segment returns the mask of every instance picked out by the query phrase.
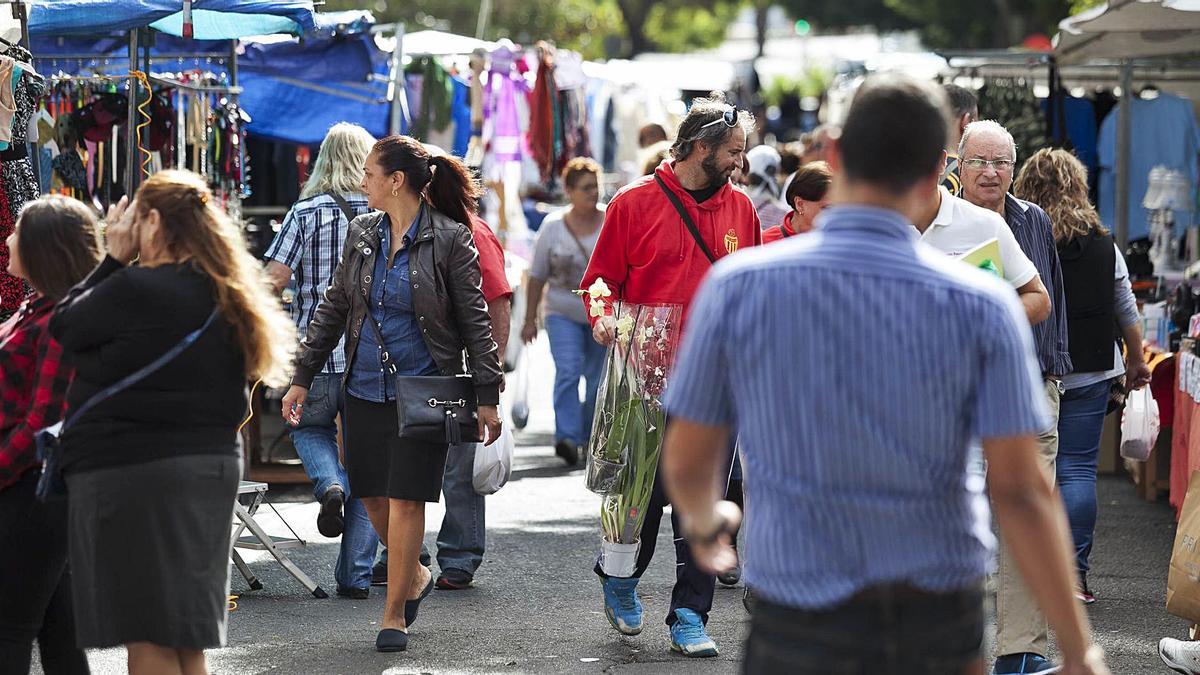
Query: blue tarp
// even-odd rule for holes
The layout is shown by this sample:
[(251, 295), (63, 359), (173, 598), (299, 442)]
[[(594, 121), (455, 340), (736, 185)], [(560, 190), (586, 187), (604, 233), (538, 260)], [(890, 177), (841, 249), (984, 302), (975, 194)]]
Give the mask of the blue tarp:
[[(180, 0), (57, 0), (33, 3), (29, 21), (30, 34), (35, 36), (106, 35), (147, 27), (174, 35), (182, 35), (182, 13)], [(283, 33), (301, 35), (315, 29), (312, 0), (193, 0), (192, 11), (195, 38), (201, 40), (225, 40), (256, 35)]]

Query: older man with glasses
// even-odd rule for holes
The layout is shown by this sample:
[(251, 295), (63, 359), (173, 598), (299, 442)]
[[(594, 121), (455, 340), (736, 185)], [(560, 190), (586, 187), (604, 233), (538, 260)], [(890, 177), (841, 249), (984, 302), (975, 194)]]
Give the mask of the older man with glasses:
[[(1049, 217), (1039, 206), (1012, 196), (1009, 191), (1013, 181), (1017, 156), (1015, 140), (1004, 127), (993, 121), (978, 121), (967, 125), (959, 145), (959, 167), (964, 199), (1002, 216), (1025, 254), (1033, 263), (1051, 298), (1050, 317), (1032, 326), (1036, 353), (1046, 386), (1053, 424), (1039, 435), (1040, 465), (1047, 481), (1053, 484), (1058, 446), (1057, 419), (1062, 388), (1061, 377), (1073, 371), (1068, 349), (1066, 304), (1060, 263)], [(1047, 639), (1047, 622), (1025, 585), (1006, 545), (1001, 545), (997, 591), (997, 660), (993, 672), (998, 675), (1053, 672), (1054, 665), (1046, 659)]]

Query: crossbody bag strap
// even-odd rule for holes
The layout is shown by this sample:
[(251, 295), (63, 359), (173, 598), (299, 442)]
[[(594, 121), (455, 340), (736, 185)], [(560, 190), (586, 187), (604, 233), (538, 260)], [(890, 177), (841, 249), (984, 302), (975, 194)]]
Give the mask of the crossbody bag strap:
[(325, 194), (335, 201), (345, 217), (348, 223), (352, 221), (355, 217), (355, 213), (347, 201), (340, 194), (330, 191)]
[(676, 194), (671, 190), (668, 187), (660, 177), (656, 175), (655, 179), (662, 191), (668, 198), (676, 210), (683, 220), (693, 238), (699, 247), (711, 263), (715, 263), (717, 259), (703, 240), (698, 229)]
[(210, 327), (219, 314), (219, 305), (212, 312), (201, 327), (187, 335), (170, 350), (152, 362), (101, 391), (87, 400), (82, 406), (72, 413), (67, 421), (63, 423), (62, 431), (66, 431), (76, 419), (98, 404), (144, 379), (177, 357), (184, 351), (198, 340), (201, 335)]
[(389, 374), (394, 375), (398, 372), (394, 363), (391, 359), (382, 334), (382, 328), (371, 313), (371, 304), (370, 297), (364, 289), (363, 296), (365, 301), (366, 321), (371, 327), (375, 334), (381, 350), (381, 364), (388, 368)]

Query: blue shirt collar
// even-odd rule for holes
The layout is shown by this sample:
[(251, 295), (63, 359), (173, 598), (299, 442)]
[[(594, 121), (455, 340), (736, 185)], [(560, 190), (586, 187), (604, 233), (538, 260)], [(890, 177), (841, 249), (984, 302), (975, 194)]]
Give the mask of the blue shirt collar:
[(816, 228), (820, 231), (836, 232), (841, 231), (851, 231), (868, 232), (915, 242), (918, 238), (917, 231), (908, 219), (898, 212), (889, 209), (859, 204), (845, 204), (833, 206), (825, 210), (817, 217)]
[[(390, 217), (385, 211), (379, 221), (377, 232), (380, 238), (382, 250), (388, 250), (390, 242)], [(425, 206), (422, 204), (416, 216), (402, 237), (405, 249), (414, 241), (421, 218), (424, 213)]]
[(1005, 219), (1010, 226), (1017, 226), (1026, 224), (1026, 213), (1029, 209), (1028, 203), (1020, 199), (1015, 197), (1010, 193), (1006, 193), (1005, 198)]

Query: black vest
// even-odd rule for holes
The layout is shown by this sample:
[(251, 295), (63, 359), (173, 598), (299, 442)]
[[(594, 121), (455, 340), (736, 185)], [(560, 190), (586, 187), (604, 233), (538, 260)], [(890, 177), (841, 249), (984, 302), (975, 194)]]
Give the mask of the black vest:
[(1076, 373), (1109, 371), (1113, 366), (1113, 346), (1117, 336), (1114, 289), (1115, 251), (1112, 236), (1091, 234), (1058, 244), (1066, 302), (1069, 352)]

